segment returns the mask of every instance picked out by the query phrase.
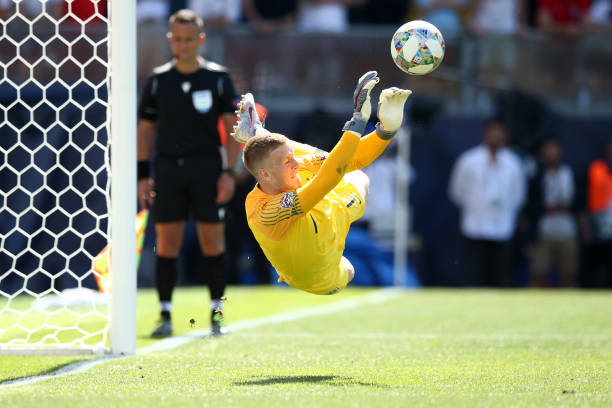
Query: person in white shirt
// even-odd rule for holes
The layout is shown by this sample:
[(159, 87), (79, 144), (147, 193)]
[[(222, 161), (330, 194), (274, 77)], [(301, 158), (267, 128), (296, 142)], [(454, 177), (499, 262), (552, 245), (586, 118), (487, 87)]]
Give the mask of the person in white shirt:
[(466, 18), (468, 29), (476, 35), (477, 59), (481, 69), (489, 71), (500, 71), (508, 73), (513, 73), (517, 66), (517, 61), (520, 61), (519, 56), (518, 40), (516, 36), (525, 34), (527, 30), (526, 5), (526, 0), (472, 0), (469, 4)]
[(492, 121), (486, 125), (483, 134), (483, 143), (461, 154), (455, 164), (451, 174), (449, 192), (451, 200), (459, 207), (461, 214), (460, 228), (465, 244), (464, 258), (462, 262), (463, 278), (466, 286), (505, 286), (508, 280), (509, 245), (515, 231), (517, 215), (524, 203), (526, 191), (525, 179), (520, 159), (506, 147), (507, 130), (500, 122)]
[(299, 10), (297, 17), (297, 30), (304, 32), (314, 32), (337, 33), (347, 32), (349, 26), (349, 8), (353, 6), (364, 4), (363, 0), (301, 0)]
[(576, 278), (577, 248), (577, 226), (574, 216), (571, 211), (574, 203), (575, 187), (573, 172), (569, 166), (561, 162), (562, 151), (559, 142), (553, 139), (547, 139), (542, 142), (540, 150), (540, 156), (542, 168), (530, 182), (528, 207), (531, 218), (535, 221), (536, 237), (531, 253), (531, 267), (532, 271), (530, 283), (531, 287), (543, 287), (548, 286), (548, 274), (552, 266), (557, 266), (562, 286), (567, 287), (575, 286)]
[(187, 8), (192, 10), (204, 20), (205, 27), (216, 29), (234, 25), (237, 24), (242, 16), (242, 7), (241, 0), (187, 0)]

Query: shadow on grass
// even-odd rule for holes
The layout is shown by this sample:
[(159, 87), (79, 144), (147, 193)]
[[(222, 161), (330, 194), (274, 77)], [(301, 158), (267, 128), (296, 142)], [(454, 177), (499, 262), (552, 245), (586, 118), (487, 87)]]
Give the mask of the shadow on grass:
[(254, 379), (237, 382), (232, 384), (238, 386), (259, 385), (263, 386), (267, 385), (288, 384), (298, 384), (319, 383), (327, 385), (336, 386), (356, 385), (383, 388), (392, 388), (389, 385), (370, 382), (357, 381), (351, 377), (336, 376), (330, 375), (298, 375), (294, 376), (272, 376), (258, 377)]

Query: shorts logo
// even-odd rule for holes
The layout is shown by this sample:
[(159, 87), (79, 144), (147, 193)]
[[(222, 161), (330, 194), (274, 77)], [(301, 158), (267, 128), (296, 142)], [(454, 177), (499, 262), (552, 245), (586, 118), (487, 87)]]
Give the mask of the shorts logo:
[(280, 200), (280, 207), (283, 208), (289, 208), (293, 207), (294, 201), (294, 194), (292, 193), (284, 193)]
[(210, 109), (212, 105), (212, 92), (209, 90), (201, 90), (192, 92), (192, 99), (193, 105), (196, 110), (201, 113), (207, 113)]

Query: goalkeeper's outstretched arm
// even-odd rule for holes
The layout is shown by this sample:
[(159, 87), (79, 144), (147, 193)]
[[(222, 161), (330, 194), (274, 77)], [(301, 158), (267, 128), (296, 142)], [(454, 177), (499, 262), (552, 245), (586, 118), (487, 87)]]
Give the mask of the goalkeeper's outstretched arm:
[[(381, 121), (376, 125), (376, 130), (361, 138), (358, 146), (353, 158), (346, 171), (348, 172), (361, 169), (372, 163), (384, 151), (403, 122), (403, 114), (405, 102), (412, 92), (409, 90), (404, 90), (397, 88), (384, 89), (380, 96), (378, 110), (378, 115)], [(297, 156), (305, 154), (316, 154), (328, 156), (329, 154), (317, 148), (289, 140)]]
[(362, 76), (359, 80), (354, 95), (354, 109), (352, 118), (343, 126), (343, 134), (340, 140), (332, 150), (316, 175), (305, 185), (298, 189), (297, 193), (303, 212), (309, 211), (330, 191), (339, 183), (347, 171), (357, 149), (371, 112), (370, 92), (379, 79), (375, 71), (370, 71)]
[(339, 183), (346, 172), (359, 144), (360, 136), (352, 131), (345, 131), (341, 139), (336, 145), (321, 167), (318, 173), (307, 183), (297, 190), (298, 197), (303, 212), (307, 212), (311, 209), (330, 191)]

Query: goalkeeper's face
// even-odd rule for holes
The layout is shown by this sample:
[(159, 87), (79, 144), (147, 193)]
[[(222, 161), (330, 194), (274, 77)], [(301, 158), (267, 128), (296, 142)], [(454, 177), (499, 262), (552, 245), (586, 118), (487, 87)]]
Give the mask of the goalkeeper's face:
[(278, 193), (293, 191), (301, 187), (301, 181), (298, 176), (299, 165), (294, 155), (294, 150), (288, 143), (284, 143), (270, 152), (263, 171), (263, 180), (273, 190)]

